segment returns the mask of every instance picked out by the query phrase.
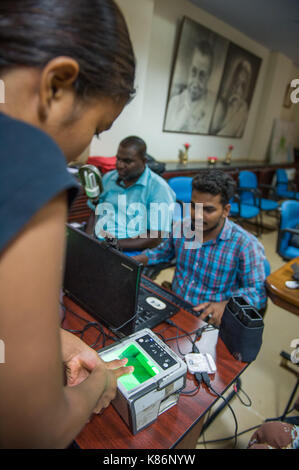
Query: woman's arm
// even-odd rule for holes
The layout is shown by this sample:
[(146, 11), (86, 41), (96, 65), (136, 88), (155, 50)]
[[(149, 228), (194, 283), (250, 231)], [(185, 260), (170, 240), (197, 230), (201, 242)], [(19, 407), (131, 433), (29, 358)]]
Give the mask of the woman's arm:
[(59, 323), (59, 295), (62, 277), (65, 238), (66, 198), (65, 194), (61, 194), (39, 211), (0, 256), (0, 337), (5, 341), (6, 355), (6, 363), (0, 365), (0, 447), (23, 447), (66, 447), (78, 434), (89, 418), (92, 412), (108, 405), (115, 393), (117, 377), (132, 370), (128, 368), (112, 369), (121, 365), (120, 361), (107, 365), (101, 360), (83, 382), (73, 387), (63, 387), (63, 362)]

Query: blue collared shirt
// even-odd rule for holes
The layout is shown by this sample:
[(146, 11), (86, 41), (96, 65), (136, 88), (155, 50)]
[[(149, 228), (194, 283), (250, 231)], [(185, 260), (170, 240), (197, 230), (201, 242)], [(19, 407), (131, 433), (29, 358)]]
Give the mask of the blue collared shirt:
[(100, 197), (99, 205), (97, 206), (96, 213), (98, 217), (95, 229), (96, 236), (103, 239), (103, 232), (110, 234), (117, 239), (132, 238), (142, 234), (146, 234), (148, 230), (157, 231), (161, 231), (169, 233), (171, 229), (173, 207), (175, 200), (175, 194), (166, 181), (147, 167), (140, 177), (133, 185), (126, 188), (122, 182), (118, 183), (118, 172), (115, 170), (105, 174), (103, 181), (104, 191)]
[(166, 262), (176, 257), (176, 268), (172, 285), (173, 291), (194, 305), (209, 301), (217, 302), (229, 299), (232, 295), (241, 296), (249, 303), (259, 309), (263, 308), (266, 302), (265, 279), (265, 259), (264, 248), (256, 238), (241, 227), (228, 219), (226, 219), (223, 229), (216, 239), (204, 243), (197, 249), (187, 249), (185, 236), (175, 239), (172, 235), (157, 247), (143, 252), (149, 259), (148, 265)]

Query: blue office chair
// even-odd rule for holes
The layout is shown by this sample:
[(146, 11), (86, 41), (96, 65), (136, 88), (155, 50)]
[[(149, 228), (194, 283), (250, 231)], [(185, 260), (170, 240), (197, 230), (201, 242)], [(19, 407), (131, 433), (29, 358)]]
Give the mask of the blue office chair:
[(177, 201), (184, 202), (182, 203), (187, 203), (191, 202), (192, 187), (192, 183), (193, 177), (188, 177), (181, 176), (177, 177), (169, 178), (168, 183), (169, 185), (173, 190), (175, 192)]
[(263, 212), (270, 212), (275, 211), (275, 215), (278, 217), (279, 203), (275, 200), (270, 198), (266, 198), (262, 197), (260, 188), (267, 187), (270, 193), (272, 192), (275, 198), (275, 191), (268, 185), (261, 185), (258, 187), (257, 177), (256, 177), (255, 173), (248, 171), (240, 171), (238, 179), (238, 190), (240, 194), (241, 202), (250, 205), (260, 208), (260, 216), (261, 228), (263, 225), (262, 216)]
[[(248, 171), (241, 171), (238, 178), (241, 201), (247, 204), (252, 205), (257, 205), (263, 211), (269, 211), (278, 210), (279, 206), (278, 202), (274, 200), (269, 198), (265, 198), (261, 197), (261, 192), (259, 188), (264, 187), (271, 188), (267, 185), (261, 185), (258, 187), (257, 177), (256, 177), (255, 173)], [(255, 193), (256, 197), (253, 197)]]
[(277, 171), (276, 169), (276, 186), (275, 188), (276, 194), (279, 198), (284, 199), (292, 199), (299, 200), (299, 193), (296, 189), (296, 185), (292, 182), (288, 181), (288, 178), (286, 170), (282, 169), (278, 169)]
[(243, 203), (239, 195), (235, 193), (235, 195), (230, 201), (231, 207), (229, 215), (233, 217), (238, 224), (242, 225), (242, 221), (250, 221), (253, 219), (255, 220), (256, 232), (256, 236), (259, 237), (261, 233), (261, 224), (259, 220), (260, 212), (261, 214), (260, 208), (255, 205), (251, 205)]
[[(172, 188), (176, 195), (176, 201), (180, 204), (176, 204), (173, 216), (173, 221), (181, 221), (183, 214), (185, 217), (188, 213), (189, 208), (187, 204), (183, 210), (183, 203), (191, 203), (192, 183), (192, 177), (175, 177), (169, 179), (168, 182), (169, 186)], [(143, 274), (152, 279), (152, 280), (156, 279), (156, 278), (161, 271), (175, 266), (176, 262), (175, 258), (169, 262), (151, 266), (146, 266), (143, 270)], [(129, 252), (125, 253), (130, 256)]]
[(295, 237), (299, 238), (299, 229), (295, 227), (299, 225), (299, 201), (288, 200), (281, 203), (280, 214), (280, 222), (277, 241), (277, 252), (283, 259), (287, 261), (299, 256), (299, 244)]

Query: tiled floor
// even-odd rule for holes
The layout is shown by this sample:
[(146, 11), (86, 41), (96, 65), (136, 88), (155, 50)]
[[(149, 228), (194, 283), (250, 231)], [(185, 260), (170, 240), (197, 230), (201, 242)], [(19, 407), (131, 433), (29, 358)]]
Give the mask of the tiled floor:
[[(299, 337), (299, 317), (276, 306), (269, 300), (266, 314), (264, 320), (265, 325), (264, 330), (262, 347), (257, 358), (241, 376), (241, 388), (249, 397), (251, 401), (251, 407), (245, 407), (236, 396), (230, 402), (238, 421), (238, 432), (260, 424), (266, 419), (280, 416), (284, 410), (291, 392), (296, 382), (295, 375), (280, 366), (281, 358), (279, 353), (283, 350), (291, 354), (292, 350), (290, 344), (292, 340)], [(212, 442), (212, 441), (234, 436), (235, 430), (235, 423), (231, 411), (226, 407), (218, 416), (198, 440), (197, 448), (219, 449), (230, 448), (234, 447), (234, 439)], [(264, 246), (267, 257), (271, 265), (271, 271), (278, 269), (284, 262), (275, 252), (276, 245), (277, 231), (270, 231), (261, 235), (260, 240)], [(237, 448), (245, 448), (253, 431), (251, 431), (238, 437)], [(164, 280), (171, 280), (173, 273), (173, 268), (160, 273), (156, 280), (159, 284)], [(240, 396), (244, 402), (248, 404), (248, 399), (241, 391)], [(217, 408), (222, 401), (218, 400), (212, 411)], [(225, 397), (230, 393), (231, 389), (226, 392)], [(295, 415), (299, 413), (295, 412), (289, 416)]]

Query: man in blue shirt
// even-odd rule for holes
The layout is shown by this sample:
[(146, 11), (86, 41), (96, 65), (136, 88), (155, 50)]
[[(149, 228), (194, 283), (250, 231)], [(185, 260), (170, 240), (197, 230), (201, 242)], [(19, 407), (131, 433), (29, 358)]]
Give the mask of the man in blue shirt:
[(132, 252), (154, 247), (161, 243), (163, 237), (171, 231), (172, 214), (175, 202), (175, 194), (166, 181), (147, 167), (146, 162), (146, 143), (137, 136), (129, 136), (120, 143), (117, 153), (116, 170), (107, 173), (103, 179), (104, 191), (101, 196), (96, 210), (97, 220), (95, 231), (97, 237), (102, 239), (106, 236), (111, 236), (118, 239), (118, 244), (123, 250)]
[(173, 233), (159, 246), (154, 249), (148, 249), (135, 258), (144, 264), (152, 265), (168, 261), (176, 257), (176, 268), (172, 285), (173, 291), (194, 305), (196, 311), (204, 310), (201, 319), (210, 318), (211, 323), (219, 327), (226, 304), (231, 296), (241, 296), (249, 303), (259, 309), (264, 308), (266, 303), (266, 293), (264, 284), (265, 276), (265, 260), (264, 249), (257, 239), (238, 225), (228, 219), (230, 208), (229, 202), (234, 193), (235, 185), (231, 177), (221, 170), (214, 169), (203, 171), (194, 178), (192, 184), (191, 221), (196, 230), (195, 219), (195, 205), (201, 203), (203, 208), (202, 223), (203, 238), (201, 244), (195, 248), (186, 242), (186, 237), (183, 232), (180, 237)]

